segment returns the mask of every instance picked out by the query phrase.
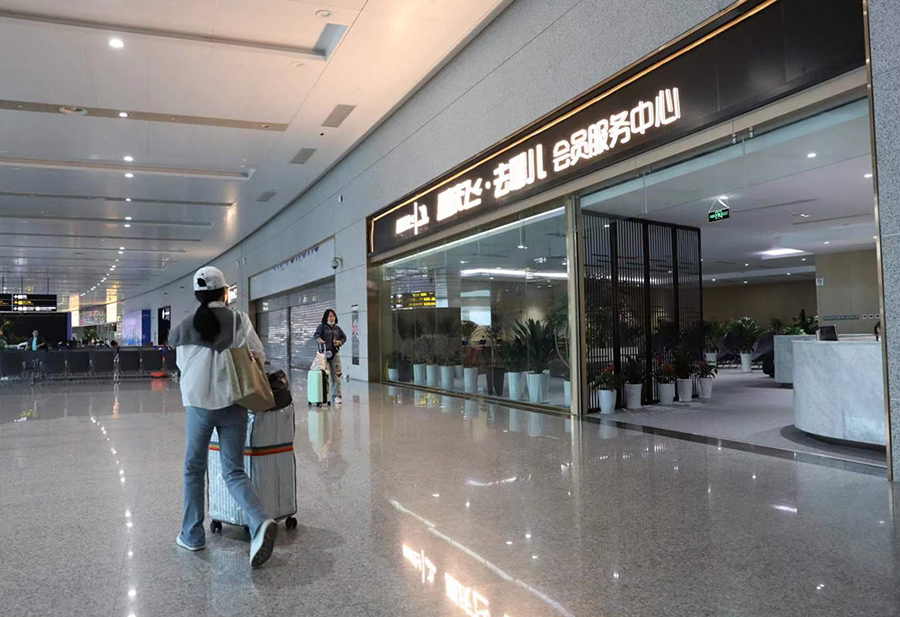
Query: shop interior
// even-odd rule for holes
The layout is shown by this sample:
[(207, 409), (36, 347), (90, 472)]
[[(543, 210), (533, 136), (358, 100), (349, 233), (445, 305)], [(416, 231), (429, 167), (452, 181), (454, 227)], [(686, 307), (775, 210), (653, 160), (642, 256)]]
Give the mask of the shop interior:
[[(880, 317), (868, 100), (862, 97), (780, 120), (713, 148), (618, 180), (581, 198), (583, 211), (628, 219), (633, 217), (702, 229), (703, 323), (699, 326), (705, 360), (714, 368), (711, 395), (699, 399), (696, 386), (692, 401), (671, 406), (649, 405), (617, 412), (612, 418), (634, 424), (785, 449), (839, 457), (874, 464), (884, 464), (884, 411), (881, 344), (875, 340)], [(816, 342), (817, 330), (825, 340), (836, 334), (839, 342)]]

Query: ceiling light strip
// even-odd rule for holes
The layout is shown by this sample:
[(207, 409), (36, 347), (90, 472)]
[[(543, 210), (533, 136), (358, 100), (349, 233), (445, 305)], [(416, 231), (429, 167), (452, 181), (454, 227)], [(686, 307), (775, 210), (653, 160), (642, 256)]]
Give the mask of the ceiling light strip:
[[(0, 220), (34, 221), (57, 222), (81, 222), (111, 224), (119, 225), (125, 222), (122, 218), (63, 217), (55, 216), (0, 214)], [(212, 227), (212, 223), (208, 221), (197, 222), (181, 221), (149, 220), (131, 219), (126, 222), (130, 225), (164, 226), (185, 227), (197, 227), (208, 228)]]
[[(24, 246), (5, 244), (0, 244), (0, 249), (15, 249), (21, 251), (43, 250), (80, 251), (89, 251), (110, 252), (117, 253), (122, 252), (118, 248), (98, 247), (77, 247), (55, 246), (40, 246), (32, 245)], [(184, 249), (165, 249), (151, 248), (147, 249), (130, 247), (126, 250), (130, 253), (149, 253), (172, 254), (184, 254), (188, 251)], [(0, 234), (1, 235), (14, 235), (12, 234)]]
[(149, 199), (109, 196), (70, 195), (60, 194), (27, 193), (4, 191), (0, 191), (0, 197), (19, 197), (49, 199), (74, 200), (120, 202), (137, 203), (147, 203), (157, 205), (204, 206), (231, 208), (235, 202), (215, 202)]
[(6, 166), (69, 171), (91, 171), (120, 173), (125, 172), (134, 174), (168, 176), (246, 181), (252, 177), (254, 170), (237, 172), (216, 170), (182, 169), (155, 167), (146, 166), (142, 167), (109, 163), (91, 163), (80, 161), (62, 161), (31, 159), (23, 159), (0, 157), (0, 166)]
[(105, 32), (128, 33), (141, 36), (212, 44), (239, 47), (256, 51), (275, 51), (294, 55), (311, 61), (324, 63), (327, 59), (323, 53), (311, 48), (276, 44), (263, 41), (230, 38), (134, 26), (109, 22), (70, 18), (8, 10), (1, 10), (0, 18), (23, 21), (44, 23), (69, 28), (100, 30)]

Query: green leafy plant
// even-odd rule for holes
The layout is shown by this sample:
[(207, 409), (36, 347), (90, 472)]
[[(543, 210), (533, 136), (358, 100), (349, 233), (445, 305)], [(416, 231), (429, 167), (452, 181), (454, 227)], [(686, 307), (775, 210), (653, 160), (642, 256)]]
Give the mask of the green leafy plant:
[(715, 378), (717, 373), (717, 366), (708, 363), (704, 360), (701, 360), (697, 366), (697, 373), (698, 377), (703, 378)]
[(516, 339), (521, 341), (527, 351), (528, 363), (531, 372), (541, 374), (547, 369), (551, 357), (554, 352), (554, 345), (553, 326), (547, 321), (539, 321), (531, 318), (524, 322), (517, 321), (513, 327), (513, 333)]
[(654, 378), (658, 384), (671, 384), (675, 382), (676, 376), (675, 368), (672, 363), (666, 362), (660, 357), (654, 370)]
[(518, 373), (526, 371), (528, 367), (528, 352), (523, 342), (517, 338), (503, 344), (500, 349), (499, 354), (500, 362), (509, 372)]
[(796, 325), (792, 325), (785, 328), (782, 334), (787, 335), (803, 335), (805, 334), (804, 330), (800, 327)]
[(704, 345), (704, 349), (710, 353), (717, 352), (719, 348), (719, 343), (722, 338), (727, 332), (726, 324), (720, 321), (709, 321), (703, 323)]
[(783, 333), (785, 326), (784, 322), (780, 318), (774, 317), (769, 320), (769, 328), (775, 335), (779, 335)]
[(645, 371), (642, 361), (636, 356), (628, 358), (623, 366), (622, 374), (626, 384), (637, 385), (644, 383)]
[(385, 357), (385, 364), (388, 369), (397, 369), (399, 365), (399, 360), (396, 354), (387, 354)]
[(762, 333), (757, 321), (747, 315), (734, 320), (729, 325), (729, 332), (732, 336), (732, 350), (734, 354), (745, 353), (752, 353), (754, 347)]
[(460, 336), (460, 322), (456, 317), (450, 316), (445, 316), (438, 321), (437, 326), (437, 332), (440, 340), (436, 342), (436, 354), (442, 366), (451, 366), (456, 363), (458, 352), (458, 343)]
[(557, 356), (565, 366), (566, 379), (568, 379), (570, 371), (569, 354), (569, 341), (570, 335), (569, 331), (568, 302), (568, 294), (563, 294), (557, 296), (548, 315), (548, 320), (551, 324), (553, 329), (555, 352)]
[(477, 324), (470, 320), (463, 320), (460, 325), (460, 334), (463, 347), (462, 354), (462, 359), (463, 365), (467, 368), (472, 368), (476, 366), (477, 360), (476, 351), (471, 343), (471, 339), (478, 328)]
[(697, 358), (689, 349), (683, 346), (680, 346), (675, 349), (672, 365), (677, 379), (690, 379), (696, 370), (697, 364)]
[(818, 328), (818, 323), (816, 317), (807, 317), (804, 308), (800, 312), (797, 318), (794, 318), (794, 324), (802, 330), (807, 335), (815, 334)]
[(590, 388), (597, 390), (615, 390), (621, 380), (620, 376), (616, 373), (614, 365), (610, 363), (599, 370), (590, 381)]

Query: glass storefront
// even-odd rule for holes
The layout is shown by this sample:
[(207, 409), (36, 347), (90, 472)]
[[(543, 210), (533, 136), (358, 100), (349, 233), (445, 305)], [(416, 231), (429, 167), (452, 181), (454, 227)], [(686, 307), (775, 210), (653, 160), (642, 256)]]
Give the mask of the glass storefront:
[(560, 205), (539, 213), (483, 229), (474, 229), (466, 236), (390, 262), (379, 268), (379, 295), (381, 322), (381, 353), (386, 379), (453, 391), (477, 394), (567, 408), (571, 397), (568, 304), (569, 259), (567, 253), (565, 209)]

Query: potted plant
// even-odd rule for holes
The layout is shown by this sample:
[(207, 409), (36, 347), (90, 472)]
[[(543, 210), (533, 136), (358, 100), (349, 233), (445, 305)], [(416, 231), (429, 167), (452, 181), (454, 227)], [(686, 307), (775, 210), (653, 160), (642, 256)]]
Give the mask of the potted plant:
[(713, 364), (717, 363), (718, 357), (719, 342), (726, 333), (725, 324), (719, 321), (711, 321), (709, 322), (703, 322), (704, 345), (706, 362)]
[(400, 381), (399, 359), (396, 354), (388, 354), (385, 359), (385, 363), (387, 367), (388, 380), (397, 382), (396, 381)]
[(626, 408), (631, 410), (636, 409), (640, 409), (642, 405), (642, 392), (645, 373), (643, 365), (638, 357), (630, 357), (624, 362), (622, 374), (625, 380), (626, 402)]
[(553, 332), (552, 324), (547, 321), (540, 321), (530, 318), (524, 323), (517, 321), (513, 329), (515, 336), (525, 344), (530, 372), (527, 383), (530, 401), (536, 403), (546, 401), (546, 391), (549, 385), (549, 375), (545, 375), (549, 361), (554, 349)]
[(501, 349), (501, 360), (507, 371), (509, 386), (509, 398), (516, 401), (524, 399), (527, 377), (528, 357), (524, 342), (518, 338), (514, 338), (509, 342), (504, 344)]
[(806, 314), (805, 309), (801, 309), (798, 318), (794, 318), (795, 325), (801, 329), (803, 334), (811, 335), (816, 333), (818, 328), (817, 317), (807, 317)]
[(500, 349), (502, 345), (502, 336), (505, 319), (505, 314), (500, 309), (494, 308), (491, 312), (491, 324), (483, 328), (486, 341), (490, 343), (490, 347), (485, 349), (485, 355), (487, 359), (486, 375), (487, 383), (487, 390), (489, 395), (502, 396), (506, 371), (501, 361)]
[(600, 402), (601, 414), (610, 414), (615, 412), (616, 400), (616, 388), (619, 380), (615, 370), (614, 365), (611, 363), (601, 369), (594, 377), (591, 381), (590, 385), (592, 389), (598, 391)]
[(672, 364), (675, 372), (677, 390), (679, 401), (685, 403), (691, 401), (693, 396), (693, 376), (696, 366), (696, 359), (687, 348), (683, 346), (676, 347)]
[(455, 367), (458, 354), (458, 349), (455, 344), (459, 341), (460, 333), (460, 324), (459, 320), (452, 316), (448, 316), (441, 319), (438, 324), (438, 332), (440, 336), (441, 376), (441, 386), (446, 389), (452, 389), (455, 384)]
[(732, 336), (733, 353), (740, 354), (742, 369), (743, 372), (748, 373), (752, 371), (751, 358), (751, 354), (761, 334), (761, 331), (756, 321), (749, 317), (745, 316), (734, 320), (729, 324), (729, 332)]
[(654, 377), (658, 386), (660, 405), (669, 406), (673, 404), (675, 397), (675, 387), (676, 374), (675, 369), (672, 363), (666, 362), (660, 356), (654, 373)]
[(464, 391), (468, 393), (477, 393), (478, 389), (478, 375), (476, 350), (470, 341), (478, 328), (476, 323), (467, 319), (461, 322), (460, 330), (462, 347), (462, 351)]
[(717, 370), (716, 366), (712, 365), (705, 361), (701, 361), (697, 367), (697, 371), (700, 399), (707, 400), (711, 398), (713, 384), (713, 380), (717, 374)]

